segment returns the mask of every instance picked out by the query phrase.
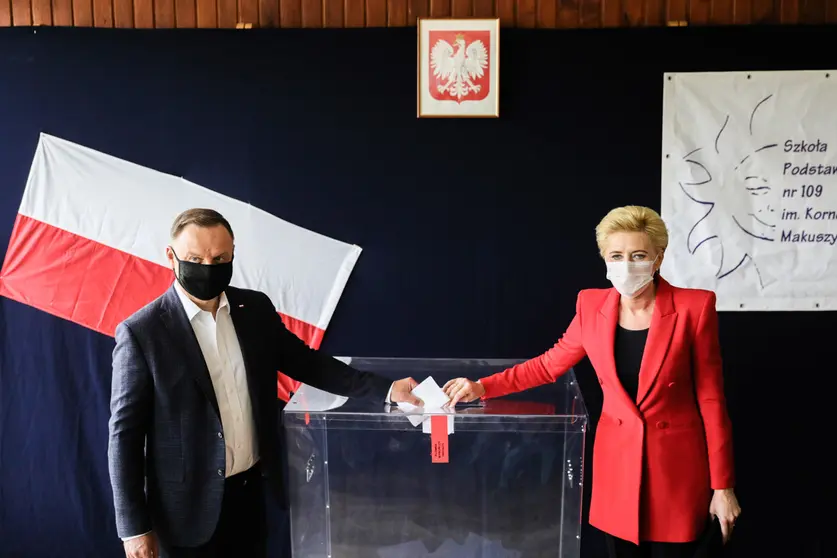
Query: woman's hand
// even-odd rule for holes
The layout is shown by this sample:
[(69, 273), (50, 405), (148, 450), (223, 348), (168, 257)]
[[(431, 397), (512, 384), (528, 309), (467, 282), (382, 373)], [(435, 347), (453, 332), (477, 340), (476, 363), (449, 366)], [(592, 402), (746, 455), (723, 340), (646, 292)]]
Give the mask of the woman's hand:
[(709, 511), (711, 516), (718, 518), (721, 527), (724, 543), (728, 542), (734, 528), (735, 523), (741, 512), (741, 509), (734, 493), (733, 489), (723, 489), (721, 490), (715, 490), (710, 505)]
[(466, 378), (457, 378), (447, 382), (442, 389), (450, 399), (449, 407), (454, 407), (460, 401), (467, 403), (480, 398), (485, 394), (485, 388), (480, 383), (471, 381)]

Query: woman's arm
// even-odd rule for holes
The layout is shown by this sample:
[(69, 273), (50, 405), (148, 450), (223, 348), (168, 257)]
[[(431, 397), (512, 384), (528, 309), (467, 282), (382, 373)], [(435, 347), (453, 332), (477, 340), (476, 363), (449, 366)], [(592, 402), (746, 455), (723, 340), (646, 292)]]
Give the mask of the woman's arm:
[(722, 362), (720, 352), (715, 294), (709, 292), (698, 320), (692, 354), (692, 361), (695, 389), (700, 412), (704, 424), (708, 453), (711, 486), (714, 490), (734, 488), (734, 473), (731, 424), (727, 410), (723, 384)]
[(482, 398), (487, 399), (522, 391), (554, 381), (580, 361), (586, 354), (582, 341), (581, 293), (579, 293), (576, 306), (576, 313), (570, 325), (560, 340), (550, 349), (541, 355), (496, 374), (483, 378), (479, 382), (484, 387), (485, 393)]

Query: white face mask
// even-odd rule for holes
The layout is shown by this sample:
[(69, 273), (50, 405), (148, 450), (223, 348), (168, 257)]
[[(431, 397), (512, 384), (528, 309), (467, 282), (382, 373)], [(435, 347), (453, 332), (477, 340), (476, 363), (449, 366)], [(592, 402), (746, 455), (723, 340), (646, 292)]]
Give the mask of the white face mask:
[(632, 298), (641, 292), (653, 279), (655, 270), (654, 267), (656, 259), (652, 261), (630, 262), (626, 261), (606, 262), (607, 270), (607, 279), (610, 280), (616, 290), (623, 296), (628, 298)]

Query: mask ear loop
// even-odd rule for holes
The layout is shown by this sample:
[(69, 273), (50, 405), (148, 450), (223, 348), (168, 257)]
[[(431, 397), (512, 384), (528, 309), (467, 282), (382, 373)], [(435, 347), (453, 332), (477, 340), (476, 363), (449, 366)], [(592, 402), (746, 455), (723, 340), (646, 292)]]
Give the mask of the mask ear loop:
[(180, 275), (180, 271), (182, 260), (178, 256), (173, 248), (174, 247), (168, 246), (172, 253), (174, 259), (177, 263), (172, 271), (174, 275), (175, 279), (181, 286), (183, 285), (181, 281)]
[[(654, 280), (655, 284), (660, 277), (660, 268), (657, 268), (654, 272), (653, 277), (653, 282)], [(658, 254), (654, 261), (653, 259), (652, 266), (653, 266), (660, 257), (663, 254)]]

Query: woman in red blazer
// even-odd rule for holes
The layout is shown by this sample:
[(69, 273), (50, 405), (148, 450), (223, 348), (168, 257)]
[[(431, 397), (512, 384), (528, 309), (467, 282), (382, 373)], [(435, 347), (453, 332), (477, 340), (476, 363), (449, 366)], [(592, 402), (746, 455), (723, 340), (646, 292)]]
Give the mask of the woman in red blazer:
[(713, 515), (719, 519), (725, 540), (729, 538), (740, 510), (733, 488), (734, 481), (731, 426), (725, 404), (714, 292), (670, 286), (658, 273), (668, 241), (666, 226), (658, 214), (647, 207), (629, 206), (612, 210), (596, 228), (597, 242), (613, 288), (580, 291), (574, 319), (559, 342), (542, 355), (477, 382), (464, 378), (453, 379), (444, 386), (452, 404), (497, 397), (553, 382), (587, 355), (594, 367), (605, 397), (594, 446), (592, 499), (589, 522), (607, 534), (611, 557), (639, 556), (665, 557), (694, 556), (696, 541)]

